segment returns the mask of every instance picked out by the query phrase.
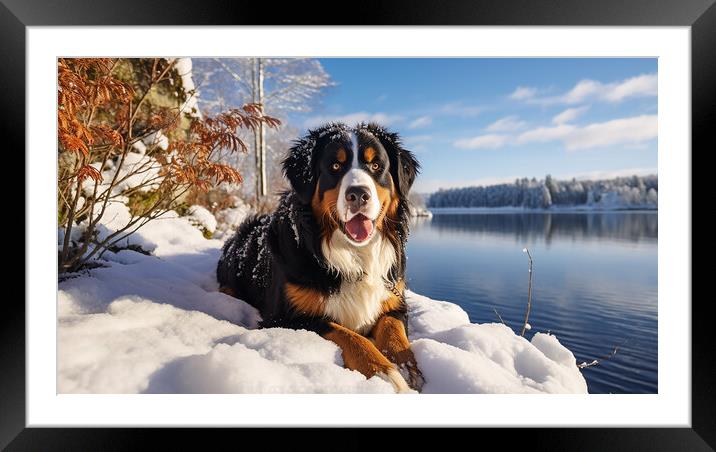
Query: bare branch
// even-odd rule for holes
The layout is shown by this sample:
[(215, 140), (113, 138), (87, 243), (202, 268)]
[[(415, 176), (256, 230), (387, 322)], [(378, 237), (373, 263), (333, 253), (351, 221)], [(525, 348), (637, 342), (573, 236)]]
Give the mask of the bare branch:
[(533, 260), (529, 248), (523, 248), (523, 252), (527, 253), (529, 261), (529, 265), (528, 296), (528, 300), (525, 318), (521, 333), (521, 335), (523, 338), (527, 329), (531, 307), (532, 289), (533, 267)]
[(606, 360), (613, 358), (621, 347), (623, 345), (628, 341), (625, 338), (621, 343), (614, 347), (611, 353), (608, 354), (599, 358), (595, 359), (588, 363), (584, 361), (576, 366), (581, 369), (590, 367), (595, 366)]
[(500, 314), (499, 313), (494, 307), (493, 310), (498, 318), (502, 324), (509, 327), (504, 321)]

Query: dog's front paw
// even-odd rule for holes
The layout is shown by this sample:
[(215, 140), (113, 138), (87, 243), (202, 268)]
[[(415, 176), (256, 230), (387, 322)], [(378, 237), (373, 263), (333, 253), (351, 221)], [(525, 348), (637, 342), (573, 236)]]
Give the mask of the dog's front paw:
[(415, 393), (408, 384), (397, 368), (393, 367), (388, 369), (384, 372), (380, 372), (376, 374), (376, 375), (392, 384), (394, 389), (396, 393)]
[(424, 378), (421, 371), (420, 371), (414, 358), (401, 364), (400, 364), (399, 368), (405, 379), (406, 379), (409, 386), (416, 391), (421, 392), (425, 382)]
[(421, 391), (425, 381), (421, 371), (419, 369), (413, 353), (409, 348), (408, 348), (395, 354), (393, 360), (397, 366), (401, 374), (411, 388), (419, 392)]

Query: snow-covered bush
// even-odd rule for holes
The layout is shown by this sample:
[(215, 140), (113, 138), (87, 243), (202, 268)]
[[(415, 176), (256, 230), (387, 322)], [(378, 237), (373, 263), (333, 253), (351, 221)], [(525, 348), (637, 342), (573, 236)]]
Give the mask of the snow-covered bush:
[[(275, 128), (279, 121), (264, 115), (260, 105), (250, 104), (205, 119), (198, 113), (192, 76), (190, 59), (126, 59), (60, 58), (58, 62), (58, 228), (62, 230), (58, 256), (60, 272), (74, 271), (90, 260), (126, 242), (132, 232), (171, 211), (189, 190), (205, 190), (222, 183), (240, 183), (242, 177), (235, 168), (216, 161), (218, 151), (232, 153), (248, 149), (237, 133), (242, 129), (253, 129), (262, 123)], [(117, 202), (126, 204), (129, 213), (118, 211)]]
[(199, 205), (194, 205), (188, 208), (188, 217), (189, 221), (200, 229), (206, 238), (211, 238), (216, 230), (217, 221), (210, 211), (204, 207)]

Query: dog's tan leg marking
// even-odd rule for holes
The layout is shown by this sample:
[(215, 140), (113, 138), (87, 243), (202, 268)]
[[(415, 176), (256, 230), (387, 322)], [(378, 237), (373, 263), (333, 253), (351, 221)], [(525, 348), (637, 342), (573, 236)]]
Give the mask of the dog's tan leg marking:
[(400, 368), (404, 369), (408, 376), (408, 382), (411, 388), (420, 391), (424, 382), (423, 376), (418, 367), (407, 336), (403, 322), (395, 318), (388, 315), (383, 315), (378, 321), (371, 332), (378, 350), (385, 354), (386, 357)]
[(330, 330), (324, 334), (325, 338), (334, 342), (341, 348), (344, 365), (349, 369), (359, 371), (368, 378), (376, 375), (390, 382), (398, 393), (411, 392), (409, 387), (405, 380), (398, 371), (395, 365), (386, 358), (369, 339), (334, 322), (329, 322)]

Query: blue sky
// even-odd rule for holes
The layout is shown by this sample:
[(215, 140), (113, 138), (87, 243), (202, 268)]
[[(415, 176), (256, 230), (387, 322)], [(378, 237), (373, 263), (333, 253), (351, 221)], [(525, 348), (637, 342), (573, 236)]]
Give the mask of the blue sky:
[(323, 97), (320, 106), (309, 113), (290, 118), (302, 127), (311, 127), (330, 120), (342, 120), (353, 123), (363, 120), (375, 120), (400, 133), (409, 148), (415, 152), (424, 167), (414, 189), (420, 193), (447, 187), (499, 183), (521, 177), (543, 178), (548, 173), (559, 178), (611, 177), (616, 175), (656, 173), (657, 163), (656, 129), (657, 125), (657, 59), (320, 59), (321, 63), (336, 83)]

